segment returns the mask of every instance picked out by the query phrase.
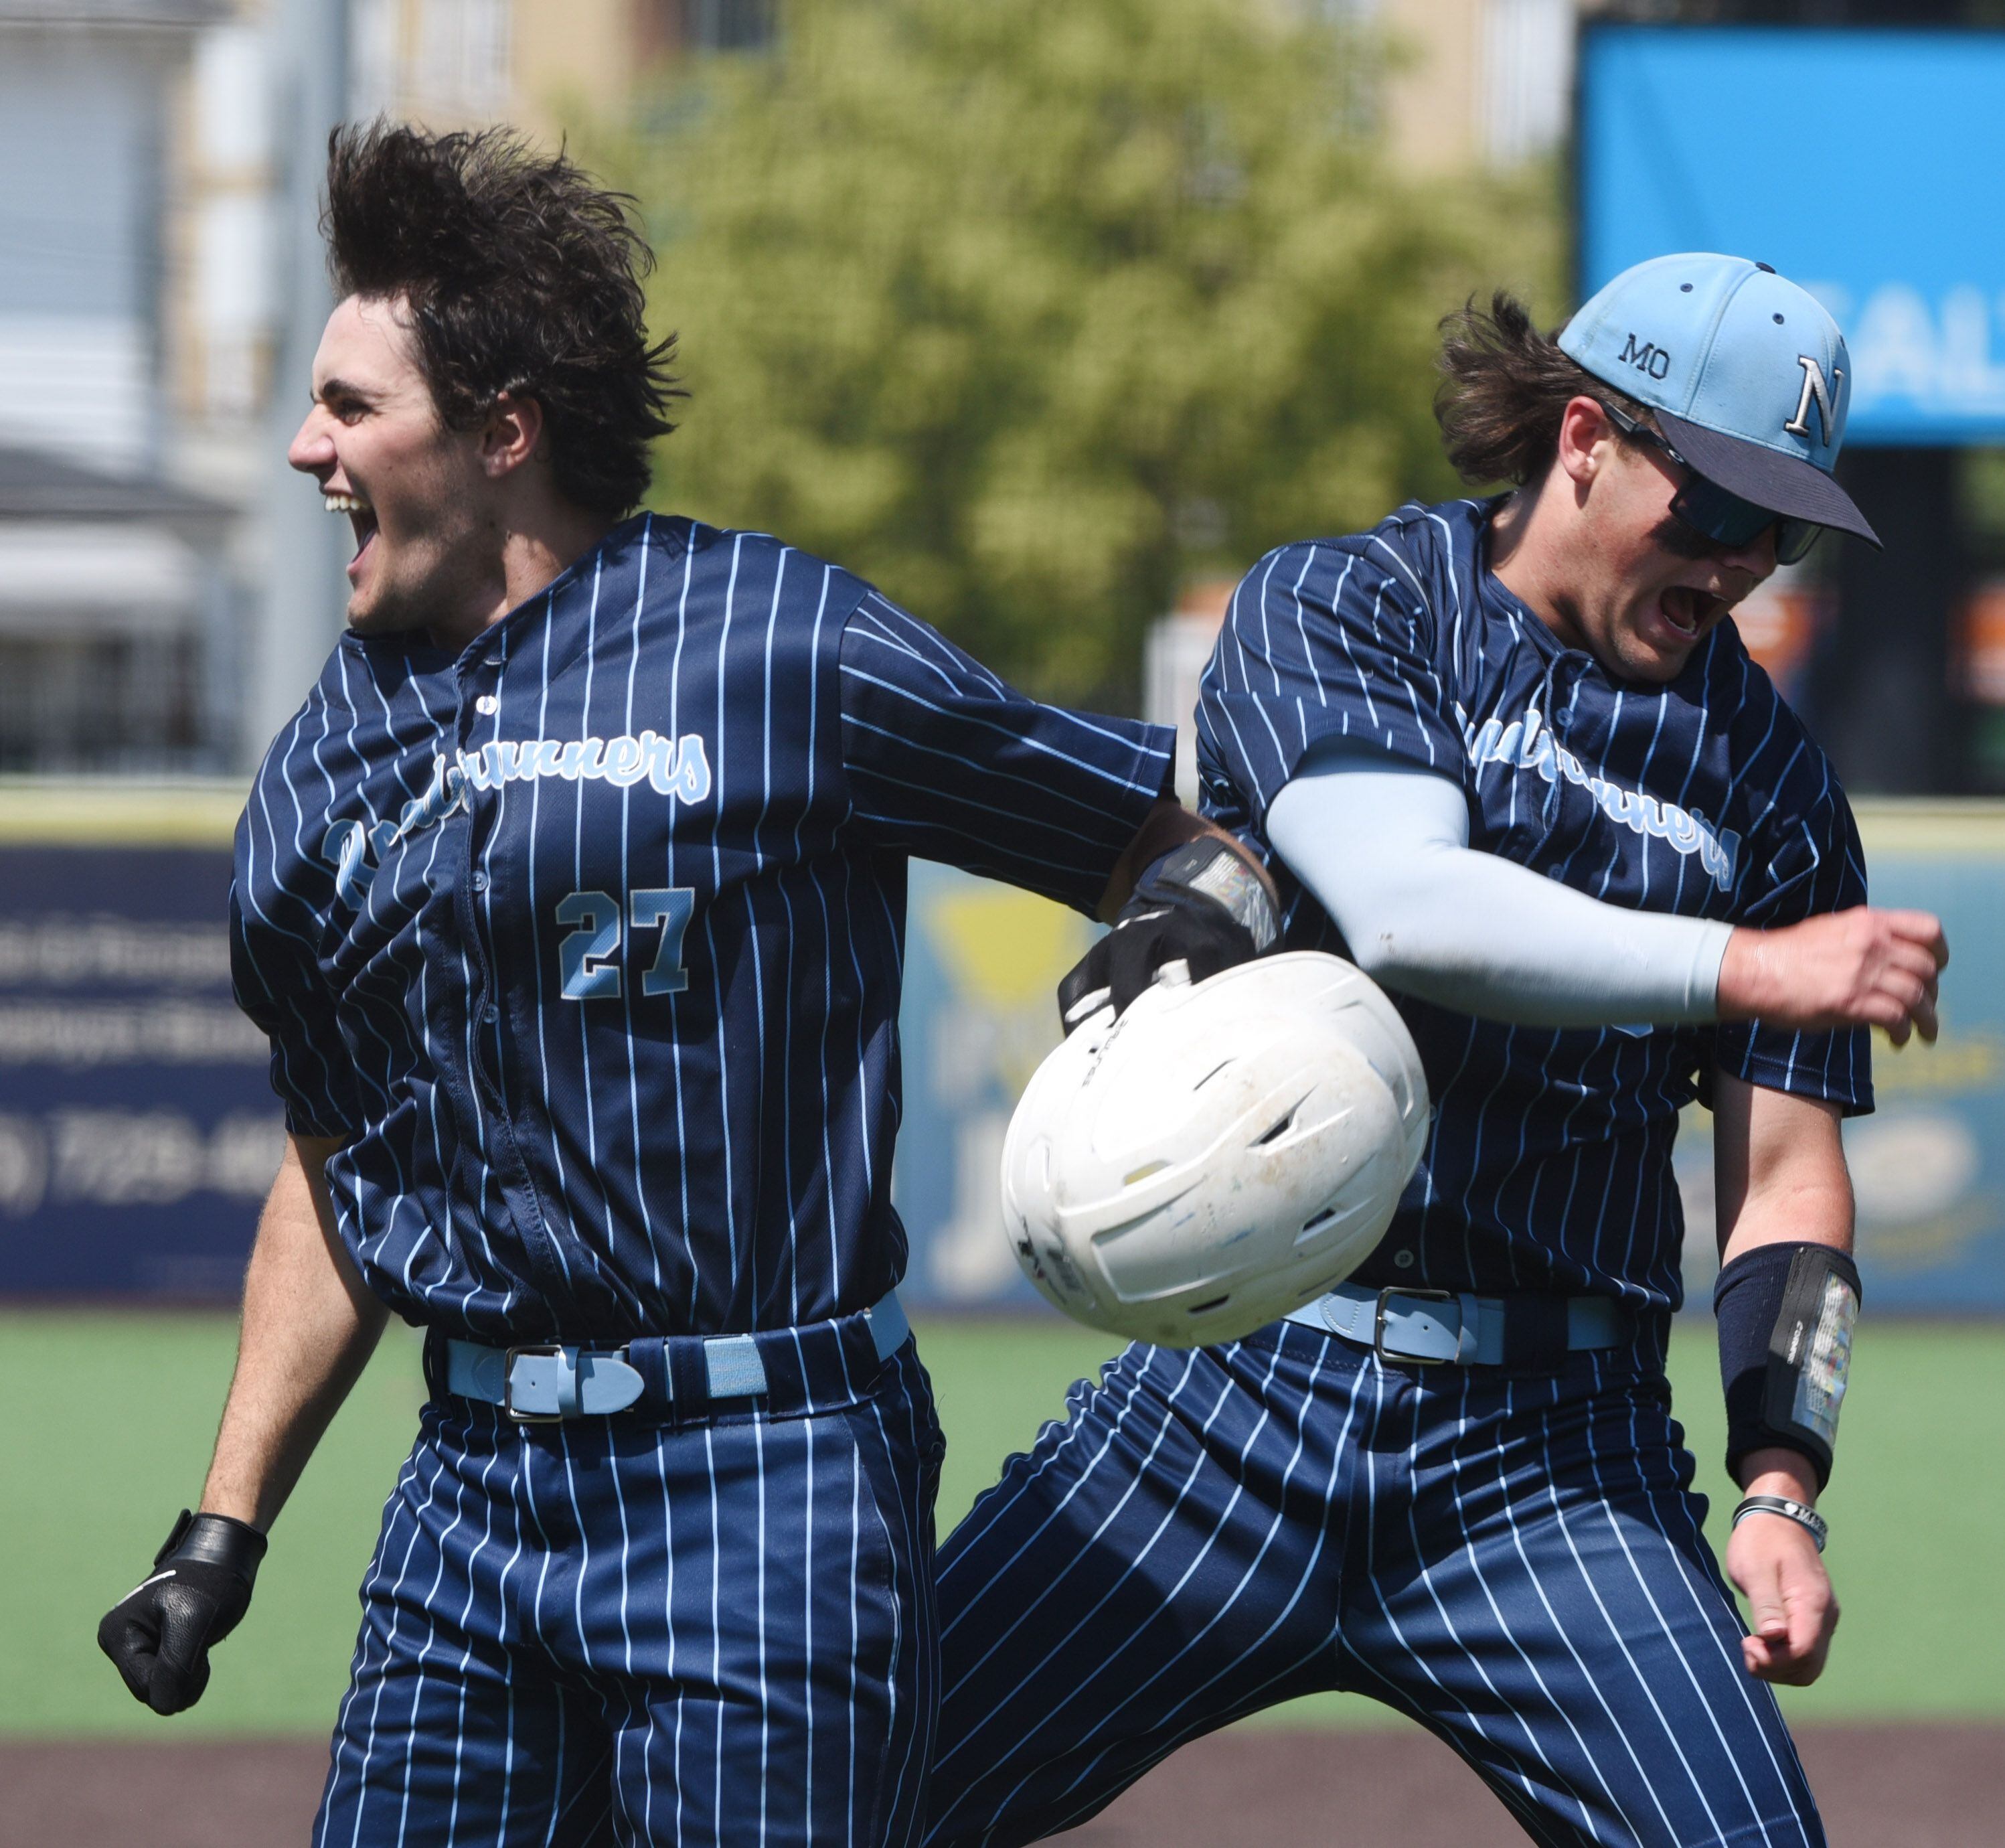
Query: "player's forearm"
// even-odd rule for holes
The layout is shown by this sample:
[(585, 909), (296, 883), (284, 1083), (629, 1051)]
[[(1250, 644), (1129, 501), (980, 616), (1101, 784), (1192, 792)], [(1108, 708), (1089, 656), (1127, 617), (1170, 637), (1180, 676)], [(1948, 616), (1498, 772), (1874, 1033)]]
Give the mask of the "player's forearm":
[(1407, 880), (1381, 890), (1375, 918), (1355, 936), (1339, 920), (1363, 968), (1389, 987), (1459, 1011), (1521, 1024), (1561, 1028), (1704, 1022), (1715, 1018), (1718, 970), (1730, 927), (1707, 921), (1617, 910), (1496, 857), (1461, 848), (1417, 855)]
[[(1747, 1192), (1733, 1216), (1722, 1215), (1722, 1267), (1764, 1246), (1820, 1244), (1849, 1254), (1853, 1242), (1852, 1196), (1841, 1161), (1835, 1174), (1817, 1172), (1814, 1160), (1802, 1165), (1806, 1172), (1776, 1176)], [(1746, 1495), (1775, 1495), (1814, 1506), (1820, 1488), (1816, 1469), (1803, 1451), (1771, 1445), (1747, 1451), (1733, 1465), (1732, 1474)]]
[(1714, 1157), (1715, 1206), (1722, 1266), (1764, 1245), (1810, 1241), (1849, 1253), (1853, 1242), (1854, 1203), (1835, 1108), (1817, 1099), (1792, 1095), (1754, 1085), (1723, 1070), (1713, 1077)]
[(1820, 1491), (1815, 1471), (1809, 1460), (1798, 1451), (1779, 1446), (1771, 1446), (1752, 1452), (1740, 1459), (1732, 1474), (1744, 1495), (1775, 1495), (1814, 1507)]
[(292, 1139), (265, 1205), (246, 1277), (237, 1360), (201, 1505), (202, 1512), (229, 1515), (263, 1530), (276, 1518), (321, 1435), (363, 1368), (383, 1328), (387, 1312), (356, 1277), (333, 1231), (321, 1168), (335, 1144)]
[(1750, 1194), (1730, 1223), (1724, 1222), (1720, 1255), (1722, 1265), (1765, 1245), (1814, 1242), (1849, 1254), (1853, 1243), (1852, 1199), (1848, 1180), (1841, 1172), (1837, 1177), (1807, 1175), (1778, 1182)]
[(1345, 767), (1291, 781), (1270, 806), (1266, 830), (1278, 852), (1338, 923), (1359, 965), (1387, 986), (1461, 1011), (1525, 1024), (1561, 1027), (1707, 1021), (1713, 1018), (1719, 969), (1732, 930), (1726, 924), (1610, 906), (1510, 861), (1466, 847), (1466, 799), (1448, 778), (1413, 770)]
[[(1775, 1406), (1743, 1401), (1740, 1414), (1749, 1428), (1729, 1432), (1730, 1471), (1742, 1489), (1814, 1505), (1830, 1456), (1849, 1345), (1849, 1315), (1835, 1346), (1818, 1360), (1792, 1351), (1777, 1362), (1777, 1300), (1787, 1305), (1790, 1296), (1780, 1281), (1785, 1267), (1795, 1277), (1796, 1254), (1808, 1245), (1849, 1254), (1853, 1241), (1855, 1205), (1844, 1157), (1838, 1108), (1824, 1101), (1754, 1086), (1722, 1070), (1713, 1078), (1715, 1204), (1722, 1256), (1722, 1281), (1715, 1295), (1720, 1319), (1723, 1378), (1733, 1425), (1736, 1379), (1757, 1376), (1768, 1399), (1766, 1375), (1778, 1365), (1808, 1367), (1821, 1392), (1836, 1382), (1827, 1431), (1803, 1442), (1768, 1442), (1793, 1435), (1789, 1429), (1764, 1430), (1750, 1421), (1774, 1415)], [(1813, 1349), (1835, 1337), (1800, 1305), (1788, 1309)], [(1785, 1247), (1750, 1267), (1742, 1261), (1771, 1247)], [(1856, 1276), (1842, 1259), (1831, 1261), (1845, 1270), (1856, 1293)]]

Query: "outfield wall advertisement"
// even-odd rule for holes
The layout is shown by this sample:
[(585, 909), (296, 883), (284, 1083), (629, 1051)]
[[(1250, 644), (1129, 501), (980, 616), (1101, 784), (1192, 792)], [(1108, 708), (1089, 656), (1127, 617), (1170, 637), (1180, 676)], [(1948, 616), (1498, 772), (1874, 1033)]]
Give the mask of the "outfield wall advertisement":
[[(213, 835), (178, 845), (0, 840), (0, 1296), (214, 1300), (233, 1295), (282, 1140), (262, 1041), (230, 999), (225, 926), (229, 854)], [(1878, 1112), (1847, 1126), (1868, 1304), (1874, 1311), (2005, 1313), (2005, 810), (1865, 804), (1861, 811), (1877, 901), (1939, 911), (1955, 950), (1939, 1045), (1876, 1055)], [(999, 1308), (1035, 1304), (1003, 1237), (995, 1176), (1013, 1100), (1058, 1035), (1054, 985), (1091, 940), (1087, 922), (1045, 901), (929, 865), (912, 870), (903, 1035), (905, 1108), (893, 1193), (913, 1241), (907, 1293), (915, 1306)], [(1687, 1284), (1698, 1302), (1712, 1274), (1709, 1119), (1694, 1108), (1680, 1133), (1677, 1161), (1689, 1217)]]
[(257, 1210), (276, 1171), (283, 1142), (279, 1111), (268, 1082), (265, 1042), (231, 1000), (225, 927), (230, 855), (223, 848), (0, 845), (0, 1289), (9, 1293), (209, 1298), (234, 1292)]
[[(1931, 910), (1942, 917), (1954, 959), (1944, 982), (1943, 1035), (1933, 1048), (1914, 1045), (1898, 1052), (1875, 1036), (1875, 1112), (1848, 1123), (1844, 1135), (1855, 1193), (1858, 1257), (1870, 1309), (1892, 1312), (2005, 1313), (2005, 814), (1993, 808), (1861, 803), (1860, 813), (1874, 903)], [(1714, 1274), (1710, 1118), (1694, 1108), (1681, 1127), (1677, 1161), (1687, 1217), (1687, 1289), (1697, 1302)]]

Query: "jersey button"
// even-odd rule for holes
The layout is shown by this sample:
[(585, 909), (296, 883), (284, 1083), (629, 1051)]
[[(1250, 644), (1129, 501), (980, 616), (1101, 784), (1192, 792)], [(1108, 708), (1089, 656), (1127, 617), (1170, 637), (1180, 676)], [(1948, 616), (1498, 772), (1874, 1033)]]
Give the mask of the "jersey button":
[(483, 716), (492, 716), (498, 711), (498, 698), (492, 694), (482, 694), (476, 698), (475, 704), (476, 711)]
[(489, 876), (483, 871), (476, 870), (472, 873), (470, 883), (471, 889), (476, 893), (486, 892), (489, 886)]
[(1415, 1262), (1415, 1254), (1410, 1250), (1402, 1249), (1394, 1254), (1392, 1262), (1396, 1267), (1404, 1270), (1411, 1268)]
[(500, 1017), (499, 1005), (490, 1002), (483, 1007), (481, 1018), (485, 1024), (491, 1025), (498, 1023)]

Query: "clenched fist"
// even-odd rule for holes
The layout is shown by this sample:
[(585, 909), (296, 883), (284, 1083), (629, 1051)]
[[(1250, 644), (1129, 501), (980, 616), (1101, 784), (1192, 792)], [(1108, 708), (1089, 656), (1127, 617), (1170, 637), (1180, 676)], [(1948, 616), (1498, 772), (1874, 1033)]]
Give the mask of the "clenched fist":
[(1819, 1031), (1863, 1025), (1883, 1027), (1897, 1046), (1917, 1031), (1926, 1042), (1937, 1038), (1937, 980), (1949, 957), (1940, 921), (1926, 912), (1859, 907), (1773, 929), (1736, 929), (1722, 961), (1717, 993), (1721, 1020), (1758, 1019), (1773, 1026)]
[(209, 1649), (229, 1634), (245, 1613), (267, 1542), (258, 1530), (230, 1516), (184, 1510), (155, 1559), (153, 1572), (104, 1617), (97, 1632), (100, 1647), (118, 1667), (133, 1696), (163, 1716), (181, 1711), (198, 1700), (209, 1679)]

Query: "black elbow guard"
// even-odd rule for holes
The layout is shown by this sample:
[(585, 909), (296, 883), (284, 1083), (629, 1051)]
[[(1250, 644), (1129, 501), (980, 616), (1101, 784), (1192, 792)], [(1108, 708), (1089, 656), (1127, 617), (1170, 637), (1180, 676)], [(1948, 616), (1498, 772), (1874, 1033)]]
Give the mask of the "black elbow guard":
[(1720, 1273), (1713, 1293), (1728, 1421), (1727, 1468), (1732, 1474), (1747, 1453), (1771, 1446), (1793, 1449), (1811, 1461), (1820, 1489), (1829, 1481), (1839, 1409), (1846, 1386), (1853, 1328), (1862, 1297), (1859, 1274), (1850, 1256), (1828, 1245), (1807, 1242), (1759, 1246), (1730, 1262)]

